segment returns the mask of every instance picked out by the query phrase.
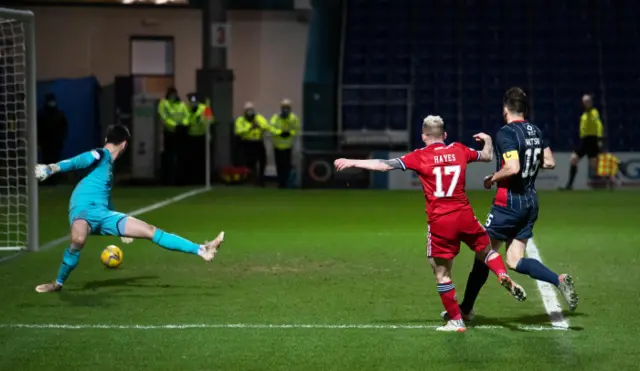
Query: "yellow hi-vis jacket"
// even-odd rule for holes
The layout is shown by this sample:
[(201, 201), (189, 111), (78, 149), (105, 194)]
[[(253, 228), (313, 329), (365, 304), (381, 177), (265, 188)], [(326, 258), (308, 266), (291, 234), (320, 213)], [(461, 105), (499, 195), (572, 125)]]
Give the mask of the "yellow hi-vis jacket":
[(598, 110), (595, 108), (593, 108), (588, 111), (586, 111), (581, 115), (580, 122), (580, 139), (588, 136), (595, 136), (599, 138), (603, 138), (603, 126)]
[(170, 132), (175, 132), (177, 126), (180, 125), (188, 126), (190, 113), (186, 104), (181, 101), (171, 101), (167, 99), (162, 99), (158, 105), (158, 113), (163, 123), (166, 130)]
[(210, 109), (206, 104), (199, 103), (195, 110), (190, 112), (189, 123), (188, 136), (204, 136), (210, 124), (214, 123), (214, 118), (212, 113)]
[[(299, 118), (294, 113), (290, 113), (286, 118), (282, 118), (279, 114), (274, 114), (271, 119), (271, 126), (276, 130), (272, 139), (274, 147), (279, 150), (291, 149), (295, 140), (294, 136), (298, 134), (300, 130), (300, 125)], [(283, 131), (288, 131), (291, 135), (285, 138), (280, 135)]]
[(254, 117), (253, 122), (247, 120), (244, 116), (240, 116), (236, 119), (235, 124), (235, 134), (240, 137), (241, 140), (248, 141), (263, 141), (264, 132), (268, 131), (275, 134), (275, 130), (270, 126), (264, 116), (257, 114)]

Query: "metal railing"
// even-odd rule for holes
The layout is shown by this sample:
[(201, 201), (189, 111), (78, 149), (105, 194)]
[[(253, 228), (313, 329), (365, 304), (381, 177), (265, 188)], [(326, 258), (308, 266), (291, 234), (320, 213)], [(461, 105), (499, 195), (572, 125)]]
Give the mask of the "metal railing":
[[(339, 89), (341, 98), (339, 102), (339, 107), (338, 134), (342, 139), (343, 144), (356, 145), (374, 145), (379, 144), (383, 146), (387, 144), (411, 146), (411, 127), (413, 108), (413, 89), (411, 85), (353, 85), (342, 85)], [(350, 129), (345, 126), (343, 108), (348, 106), (357, 107), (361, 107), (374, 106), (379, 107), (400, 106), (405, 108), (406, 114), (404, 122), (395, 123), (392, 127), (387, 126), (385, 129), (367, 127), (366, 122), (359, 126), (363, 129)], [(404, 94), (398, 94), (398, 98), (390, 99), (376, 99), (366, 98), (367, 92), (380, 91), (380, 90), (388, 92), (393, 91), (400, 91)], [(356, 92), (355, 96), (359, 96), (358, 98), (350, 99), (344, 99), (346, 91)]]

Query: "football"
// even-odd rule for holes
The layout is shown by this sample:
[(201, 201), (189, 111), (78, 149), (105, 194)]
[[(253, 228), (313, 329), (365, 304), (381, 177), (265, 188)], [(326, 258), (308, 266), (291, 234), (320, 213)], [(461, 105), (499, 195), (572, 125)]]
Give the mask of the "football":
[(118, 247), (114, 245), (110, 245), (103, 250), (101, 254), (101, 261), (106, 267), (111, 269), (119, 267), (122, 263), (123, 259), (123, 254), (122, 250)]

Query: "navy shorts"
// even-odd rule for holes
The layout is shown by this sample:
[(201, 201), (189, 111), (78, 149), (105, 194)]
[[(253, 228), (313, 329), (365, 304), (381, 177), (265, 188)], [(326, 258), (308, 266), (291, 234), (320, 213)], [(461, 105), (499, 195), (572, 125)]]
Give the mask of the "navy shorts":
[(517, 209), (508, 208), (500, 206), (493, 205), (487, 218), (485, 225), (487, 231), (492, 240), (505, 241), (513, 239), (528, 239), (533, 237), (533, 228), (538, 216), (538, 205)]

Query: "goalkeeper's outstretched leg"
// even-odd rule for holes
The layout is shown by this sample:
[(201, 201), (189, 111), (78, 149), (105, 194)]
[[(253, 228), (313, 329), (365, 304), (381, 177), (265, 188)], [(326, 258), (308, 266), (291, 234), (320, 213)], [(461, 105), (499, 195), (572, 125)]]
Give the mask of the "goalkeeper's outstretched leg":
[(120, 235), (127, 238), (138, 238), (147, 239), (164, 248), (175, 251), (179, 251), (198, 255), (208, 262), (214, 259), (220, 246), (224, 241), (224, 232), (220, 232), (214, 240), (201, 245), (197, 244), (177, 235), (166, 232), (161, 229), (133, 217), (125, 217), (123, 230)]
[[(168, 233), (154, 226), (135, 218), (114, 212), (109, 212), (100, 223), (93, 223), (100, 226), (101, 234), (120, 236), (124, 242), (129, 242), (133, 239), (137, 238), (150, 240), (162, 247), (171, 250), (194, 254), (199, 256), (207, 262), (212, 261), (215, 257), (219, 248), (224, 241), (224, 232), (220, 232), (214, 240), (201, 245), (190, 241), (174, 234)], [(35, 290), (40, 293), (60, 291), (72, 271), (78, 264), (81, 250), (92, 230), (88, 221), (84, 219), (77, 219), (72, 222), (71, 233), (71, 244), (65, 251), (58, 275), (54, 282), (38, 285)], [(90, 218), (94, 215), (90, 213), (84, 216)]]

